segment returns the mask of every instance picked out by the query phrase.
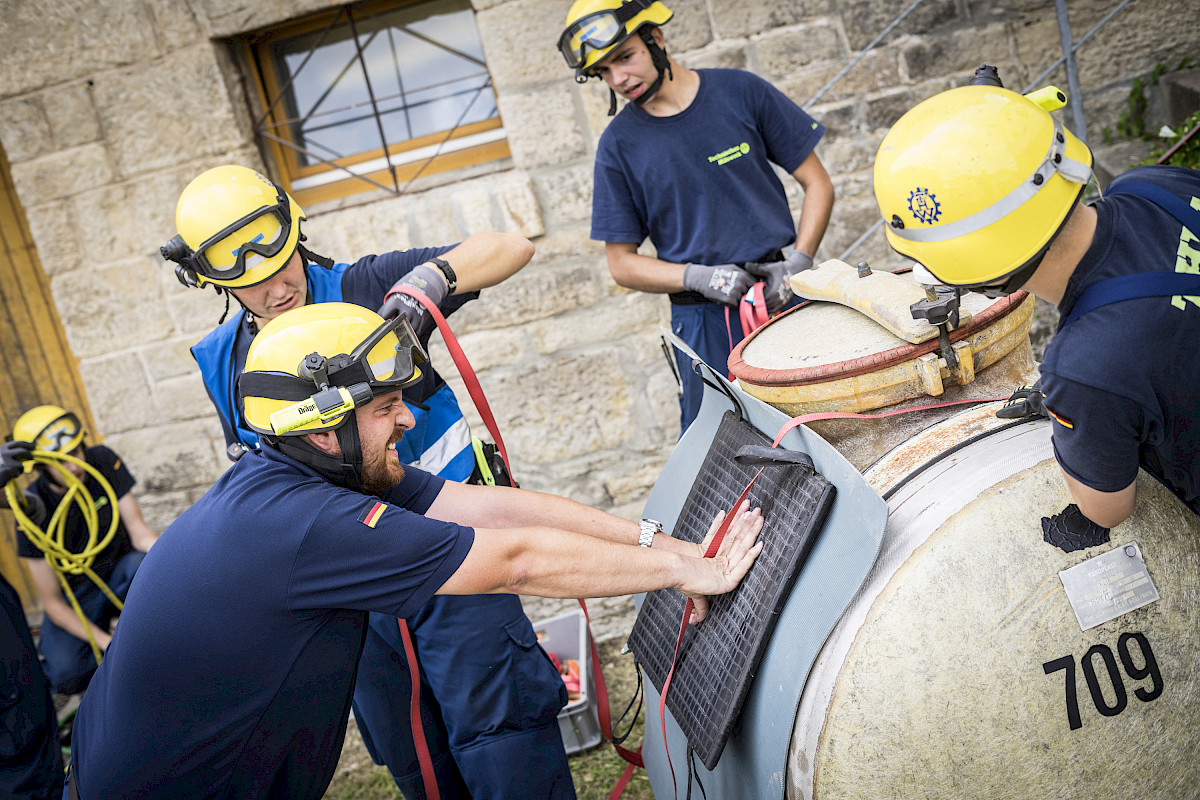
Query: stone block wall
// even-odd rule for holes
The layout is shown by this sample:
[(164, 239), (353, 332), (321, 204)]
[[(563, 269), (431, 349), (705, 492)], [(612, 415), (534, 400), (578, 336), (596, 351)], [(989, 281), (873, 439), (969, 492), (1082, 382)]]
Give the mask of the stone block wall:
[[(225, 306), (213, 293), (182, 288), (156, 251), (173, 233), (174, 200), (190, 178), (212, 166), (229, 162), (264, 167), (250, 127), (251, 111), (227, 38), (333, 6), (329, 0), (49, 0), (0, 4), (0, 138), (100, 429), (141, 480), (136, 491), (152, 524), (161, 528), (206, 490), (227, 464), (220, 432), (187, 349), (215, 324)], [(592, 156), (607, 119), (608, 91), (595, 82), (578, 86), (554, 48), (568, 0), (475, 0), (477, 21), (513, 156), (502, 162), (419, 180), (401, 197), (377, 191), (307, 208), (313, 249), (343, 259), (387, 249), (454, 242), (478, 230), (506, 230), (532, 238), (538, 253), (528, 267), (453, 318), (491, 401), (523, 486), (560, 493), (635, 519), (678, 434), (676, 392), (656, 332), (668, 319), (667, 300), (617, 288), (604, 265), (603, 245), (588, 240)], [(910, 4), (905, 0), (667, 0), (676, 17), (666, 28), (668, 48), (690, 67), (741, 67), (767, 77), (829, 127), (818, 152), (835, 182), (838, 202), (817, 260), (838, 256), (876, 221), (869, 171), (879, 140), (899, 115), (924, 97), (967, 81), (980, 62), (998, 65), (1007, 86), (1022, 89), (1062, 55), (1052, 0), (925, 0), (864, 59), (814, 101), (819, 91)], [(1134, 77), (1200, 49), (1200, 19), (1188, 0), (1138, 0), (1119, 13), (1079, 54), (1082, 87), (1092, 137), (1116, 120)], [(1116, 0), (1071, 0), (1069, 17), (1077, 40), (1116, 5)], [(886, 266), (890, 258), (878, 232), (850, 257)], [(616, 622), (597, 624), (617, 636), (630, 606), (620, 599), (603, 606)], [(467, 404), (444, 348), (435, 344), (434, 359)], [(557, 612), (564, 604), (536, 603), (529, 612), (537, 618)], [(798, 210), (801, 190), (788, 178), (789, 197)], [(1066, 88), (1061, 68), (1046, 79)]]

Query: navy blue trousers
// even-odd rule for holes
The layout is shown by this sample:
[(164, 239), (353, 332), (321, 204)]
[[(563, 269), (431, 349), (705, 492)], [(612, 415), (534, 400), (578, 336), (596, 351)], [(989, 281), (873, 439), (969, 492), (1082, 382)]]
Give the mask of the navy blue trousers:
[[(516, 595), (477, 595), (473, 596), (437, 596), (408, 621), (421, 672), (421, 718), (442, 798), (574, 800), (575, 794), (556, 717), (569, 698), (562, 679), (542, 649)], [(376, 762), (386, 765), (407, 800), (423, 800), (426, 796), (410, 729), (411, 679), (396, 618), (371, 613), (365, 649), (359, 663), (352, 708), (365, 744)]]
[[(729, 325), (726, 324), (725, 313), (726, 306), (713, 302), (691, 305), (671, 303), (671, 323), (673, 332), (686, 343), (708, 364), (723, 376), (729, 377), (728, 361), (733, 348), (744, 338), (738, 307), (729, 307)], [(681, 380), (682, 392), (680, 399), (681, 415), (681, 436), (698, 414), (703, 396), (703, 384), (692, 368), (691, 358), (672, 347)], [(795, 307), (803, 300), (795, 297), (785, 306), (785, 310)]]
[[(671, 304), (671, 330), (695, 351), (703, 360), (723, 376), (729, 376), (728, 361), (732, 349), (730, 338), (735, 346), (743, 337), (738, 308), (729, 307), (729, 326), (724, 319), (726, 306), (712, 302), (693, 305)], [(681, 418), (681, 434), (687, 429), (698, 414), (703, 396), (703, 384), (692, 368), (691, 358), (673, 347), (675, 359), (681, 379), (682, 393), (680, 398)]]
[(57, 799), (63, 793), (63, 767), (56, 717), (48, 683), (40, 664), (18, 595), (4, 578), (0, 576), (0, 797), (27, 800)]
[[(40, 646), (45, 663), (46, 674), (54, 691), (60, 694), (77, 694), (85, 689), (98, 666), (88, 641), (77, 637), (61, 629), (46, 616), (41, 627)], [(118, 612), (102, 591), (89, 580), (75, 591), (77, 601), (86, 616), (99, 627), (106, 629)], [(132, 580), (146, 553), (134, 550), (120, 560), (106, 582), (111, 591), (122, 601), (127, 594)]]

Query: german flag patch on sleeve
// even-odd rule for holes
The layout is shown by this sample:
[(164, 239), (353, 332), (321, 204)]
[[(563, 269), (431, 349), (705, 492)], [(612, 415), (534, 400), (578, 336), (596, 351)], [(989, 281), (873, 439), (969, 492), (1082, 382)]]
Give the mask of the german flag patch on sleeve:
[(1057, 413), (1048, 407), (1044, 407), (1050, 418), (1064, 427), (1069, 429), (1073, 429), (1073, 423), (1067, 418)]
[(372, 528), (376, 527), (377, 523), (389, 506), (382, 502), (376, 501), (357, 519), (361, 523)]

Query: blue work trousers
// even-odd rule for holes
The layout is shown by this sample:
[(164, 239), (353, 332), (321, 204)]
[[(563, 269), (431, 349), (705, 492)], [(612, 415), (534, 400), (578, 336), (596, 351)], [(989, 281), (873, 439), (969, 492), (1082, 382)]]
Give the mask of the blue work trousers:
[[(726, 306), (713, 302), (697, 304), (671, 303), (671, 323), (673, 332), (694, 350), (707, 364), (724, 377), (730, 376), (728, 363), (732, 350), (745, 336), (741, 323), (739, 308), (729, 307), (729, 322), (726, 324)], [(672, 347), (681, 382), (681, 436), (697, 415), (703, 398), (703, 384), (692, 368), (691, 357)], [(785, 312), (803, 301), (796, 296), (785, 307)]]
[[(60, 694), (76, 694), (84, 691), (98, 666), (88, 640), (80, 639), (58, 627), (47, 616), (41, 625), (40, 646), (47, 676), (54, 691)], [(85, 615), (100, 628), (107, 630), (118, 611), (103, 592), (90, 580), (75, 590), (76, 599)], [(120, 560), (106, 582), (113, 594), (123, 601), (127, 594), (132, 580), (146, 553), (134, 549)]]
[[(738, 308), (729, 307), (729, 325), (726, 324), (725, 312), (726, 306), (712, 302), (697, 304), (671, 304), (671, 331), (687, 344), (708, 364), (722, 376), (729, 377), (728, 360), (733, 347), (744, 338)], [(681, 417), (681, 435), (697, 416), (703, 396), (703, 384), (692, 368), (692, 359), (677, 348), (672, 348), (680, 376), (682, 392), (680, 399)]]
[[(420, 669), (422, 722), (442, 798), (574, 800), (575, 794), (556, 715), (569, 699), (562, 679), (543, 651), (516, 595), (436, 596), (408, 621)], [(386, 765), (407, 800), (423, 800), (426, 795), (411, 735), (410, 716), (411, 679), (396, 618), (371, 613), (365, 649), (359, 663), (353, 708), (364, 742), (375, 761)]]

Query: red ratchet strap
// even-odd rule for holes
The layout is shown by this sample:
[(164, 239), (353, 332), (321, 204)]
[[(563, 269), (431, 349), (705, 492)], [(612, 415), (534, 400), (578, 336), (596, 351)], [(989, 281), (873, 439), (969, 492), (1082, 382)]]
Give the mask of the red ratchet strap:
[[(411, 287), (401, 286), (388, 293), (402, 293), (415, 298), (432, 316), (473, 401), (496, 445), (504, 461), (510, 476), (514, 475), (499, 430), (475, 373), (444, 316), (426, 295)], [(585, 601), (578, 599), (587, 623), (595, 684), (598, 715), (602, 733), (611, 743), (612, 739), (611, 717), (606, 687), (596, 646), (591, 634), (590, 619)], [(614, 800), (621, 794), (630, 779), (634, 766), (643, 767), (640, 749), (632, 751), (614, 743), (614, 749), (629, 764), (609, 797)], [(423, 730), (419, 733), (419, 716), (413, 716), (414, 740), (421, 735), (420, 746), (424, 747)], [(418, 679), (415, 654), (409, 656), (409, 665), (415, 683)], [(406, 628), (400, 619), (402, 632), (405, 636), (407, 654), (409, 647)], [(426, 781), (426, 789), (436, 791), (436, 785)], [(427, 747), (424, 752), (425, 759), (429, 759)], [(417, 684), (414, 683), (414, 705)], [(423, 776), (425, 766), (422, 761)], [(436, 793), (429, 796), (436, 798)]]
[[(765, 283), (760, 281), (755, 283), (746, 293), (738, 304), (742, 333), (738, 341), (764, 325), (769, 321), (769, 314), (766, 307), (765, 298)], [(724, 312), (729, 346), (731, 353), (735, 345), (734, 337), (732, 331), (733, 325), (731, 319), (730, 308), (726, 305)], [(731, 373), (728, 378), (733, 381), (734, 377)]]
[(404, 619), (397, 619), (403, 642), (406, 658), (410, 667), (411, 684), (410, 705), (410, 723), (423, 782), (428, 800), (440, 800), (440, 795), (421, 719), (420, 706), (420, 680), (415, 653), (408, 627)]
[(503, 442), (494, 418), (475, 373), (455, 337), (444, 316), (433, 302), (424, 294), (418, 290), (408, 286), (401, 286), (393, 289), (389, 294), (401, 293), (415, 298), (430, 314), (435, 321), (438, 328), (479, 414), (492, 437), (503, 459), (510, 476), (514, 474)]
[(739, 305), (739, 309), (744, 335), (746, 336), (766, 324), (770, 320), (765, 300), (765, 282), (756, 282), (742, 299)]
[[(972, 398), (893, 410), (877, 414), (867, 414), (848, 412), (818, 412), (791, 418), (781, 428), (772, 442), (772, 447), (777, 447), (788, 432), (800, 425), (819, 420), (847, 418), (873, 419), (920, 411), (965, 404), (978, 404), (999, 401), (1007, 398)], [(666, 699), (680, 648), (694, 604), (692, 599), (688, 598), (685, 604), (671, 666), (664, 681), (659, 704), (659, 713), (664, 747), (676, 797), (677, 793), (675, 775), (667, 741), (665, 721)], [(765, 467), (760, 468), (733, 504), (718, 529), (703, 558), (713, 558), (718, 551), (730, 524), (735, 510), (739, 508)]]

